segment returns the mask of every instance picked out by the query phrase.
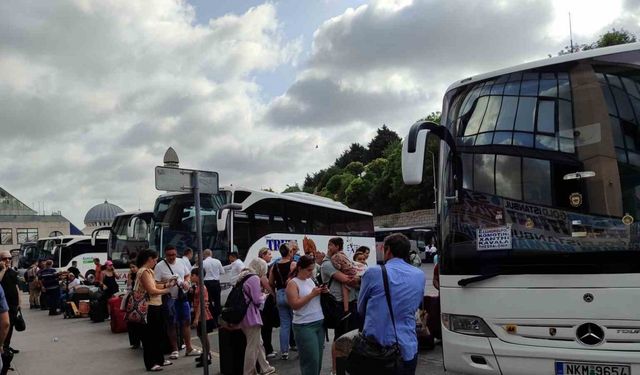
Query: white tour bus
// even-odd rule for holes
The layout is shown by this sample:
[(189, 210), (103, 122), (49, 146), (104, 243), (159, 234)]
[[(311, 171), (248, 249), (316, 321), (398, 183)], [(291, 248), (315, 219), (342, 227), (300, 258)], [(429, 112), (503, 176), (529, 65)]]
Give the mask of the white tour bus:
[[(203, 229), (203, 247), (212, 249), (215, 257), (227, 264), (227, 255), (231, 247), (238, 252), (241, 258), (246, 264), (256, 257), (260, 248), (267, 247), (272, 251), (274, 260), (279, 258), (278, 247), (283, 243), (290, 241), (297, 241), (302, 256), (304, 247), (313, 242), (318, 250), (326, 252), (329, 238), (338, 236), (344, 239), (346, 253), (351, 256), (359, 246), (368, 246), (372, 251), (368, 262), (375, 265), (375, 241), (373, 233), (373, 218), (371, 213), (351, 209), (341, 203), (311, 194), (303, 193), (285, 193), (281, 194), (230, 186), (221, 188), (219, 194), (201, 194), (201, 206)], [(175, 246), (180, 254), (188, 247), (196, 250), (195, 226), (195, 210), (192, 194), (180, 193), (168, 193), (162, 195), (156, 200), (151, 228), (150, 245), (163, 257), (163, 249), (170, 244)], [(222, 278), (221, 283), (223, 289), (230, 287), (228, 274)]]
[(406, 184), (422, 183), (427, 138), (439, 138), (438, 239), (441, 252), (440, 273), (444, 366), (450, 371), (472, 374), (557, 374), (640, 375), (640, 124), (640, 44), (636, 43), (555, 57), (454, 82), (444, 97), (441, 125), (423, 122), (414, 124), (403, 144), (403, 176)]
[(92, 240), (92, 236), (76, 235), (71, 236), (61, 236), (63, 239), (61, 243), (54, 245), (51, 257), (54, 263), (54, 267), (61, 271), (67, 270), (71, 266), (73, 261), (77, 261), (77, 267), (80, 271), (81, 275), (86, 278), (90, 275), (95, 275), (95, 267), (93, 261), (94, 257), (100, 259), (101, 264), (105, 263), (107, 259), (107, 248), (108, 238), (104, 237), (98, 237)]

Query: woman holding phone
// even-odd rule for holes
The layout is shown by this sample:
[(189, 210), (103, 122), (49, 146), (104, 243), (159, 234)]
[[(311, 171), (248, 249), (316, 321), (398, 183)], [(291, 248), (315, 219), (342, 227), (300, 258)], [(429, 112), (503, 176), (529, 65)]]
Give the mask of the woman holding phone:
[(286, 287), (286, 294), (289, 304), (293, 310), (293, 330), (299, 353), (301, 375), (319, 375), (321, 370), (324, 338), (323, 317), (319, 294), (328, 292), (326, 285), (317, 286), (313, 278), (315, 270), (315, 259), (310, 256), (302, 256), (297, 264), (294, 276)]
[(170, 288), (175, 285), (175, 280), (164, 282), (156, 282), (153, 269), (157, 261), (157, 252), (150, 249), (146, 249), (141, 251), (136, 258), (138, 269), (134, 290), (143, 290), (149, 295), (148, 304), (147, 323), (142, 325), (141, 336), (143, 347), (143, 358), (147, 371), (159, 371), (163, 370), (162, 366), (172, 365), (172, 363), (164, 359), (162, 345), (164, 338), (164, 319), (161, 296), (170, 293)]

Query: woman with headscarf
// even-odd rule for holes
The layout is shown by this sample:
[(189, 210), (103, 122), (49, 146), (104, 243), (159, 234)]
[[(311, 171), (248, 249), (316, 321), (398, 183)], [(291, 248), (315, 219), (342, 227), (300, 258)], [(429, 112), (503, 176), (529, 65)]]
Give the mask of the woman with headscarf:
[(267, 264), (262, 258), (255, 258), (250, 263), (238, 276), (238, 282), (244, 281), (243, 290), (248, 306), (245, 316), (239, 325), (246, 338), (247, 345), (245, 350), (244, 367), (243, 375), (253, 375), (257, 374), (255, 365), (257, 361), (261, 369), (260, 374), (265, 375), (275, 373), (275, 368), (270, 365), (266, 359), (265, 352), (261, 336), (262, 319), (260, 313), (260, 306), (264, 304), (267, 295), (262, 292), (261, 279), (267, 275)]

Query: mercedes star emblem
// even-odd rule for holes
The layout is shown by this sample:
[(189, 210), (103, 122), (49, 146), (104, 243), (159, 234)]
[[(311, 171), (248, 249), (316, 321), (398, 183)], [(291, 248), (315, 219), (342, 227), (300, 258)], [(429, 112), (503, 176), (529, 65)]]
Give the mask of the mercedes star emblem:
[(594, 298), (593, 294), (589, 293), (585, 293), (587, 294), (584, 294), (583, 299), (585, 302), (590, 303), (594, 300)]
[(586, 323), (579, 326), (576, 330), (576, 336), (579, 342), (589, 346), (594, 346), (602, 343), (604, 339), (605, 334), (603, 329), (599, 326), (595, 324), (591, 323)]

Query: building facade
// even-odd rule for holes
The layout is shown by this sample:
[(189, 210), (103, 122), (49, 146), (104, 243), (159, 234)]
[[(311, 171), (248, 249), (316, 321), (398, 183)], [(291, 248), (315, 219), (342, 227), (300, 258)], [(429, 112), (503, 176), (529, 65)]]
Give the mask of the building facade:
[(66, 218), (59, 214), (45, 215), (40, 215), (5, 190), (0, 187), (0, 250), (10, 250), (19, 248), (23, 243), (36, 241), (39, 238), (64, 234), (68, 235), (71, 231), (72, 225)]

